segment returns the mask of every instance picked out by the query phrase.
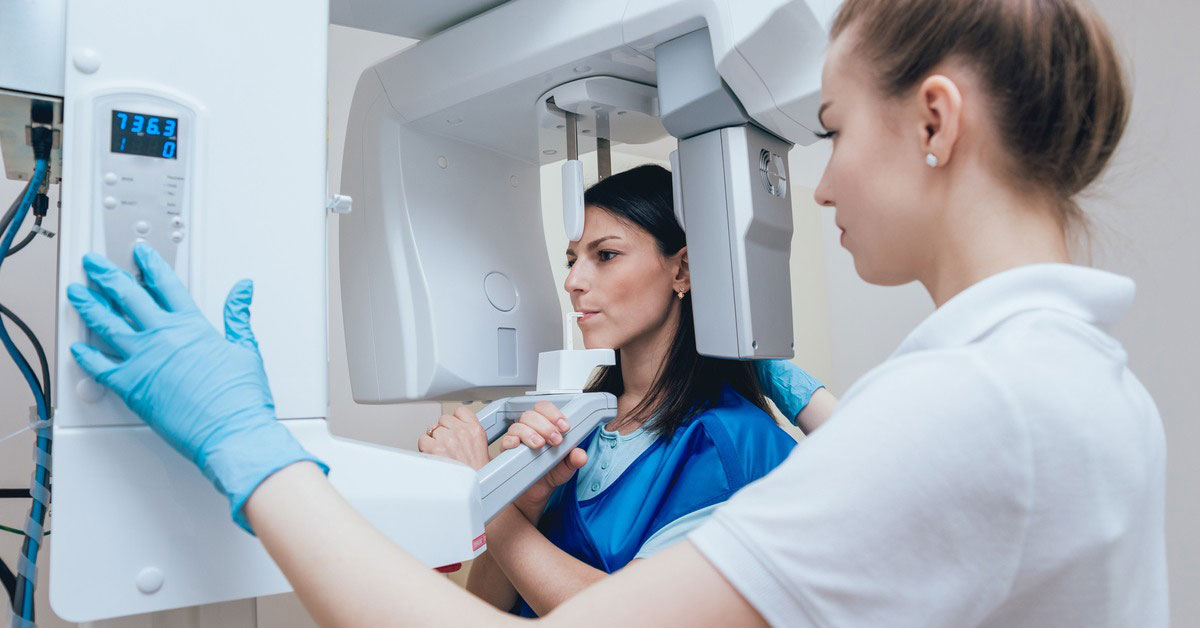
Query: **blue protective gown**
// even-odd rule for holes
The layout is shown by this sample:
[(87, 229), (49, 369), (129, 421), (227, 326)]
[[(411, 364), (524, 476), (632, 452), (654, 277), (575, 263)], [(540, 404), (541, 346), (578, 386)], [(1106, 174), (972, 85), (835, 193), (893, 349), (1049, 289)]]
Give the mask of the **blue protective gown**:
[[(658, 439), (598, 496), (579, 501), (574, 478), (560, 486), (552, 495), (537, 528), (560, 549), (599, 570), (611, 574), (629, 563), (648, 539), (666, 525), (687, 514), (724, 501), (746, 485), (766, 475), (785, 459), (797, 442), (775, 424), (772, 418), (726, 385), (717, 406), (699, 414), (680, 426), (669, 439)], [(524, 600), (519, 598), (512, 612), (528, 617), (536, 616)], [(586, 449), (596, 435), (594, 431), (579, 447)]]

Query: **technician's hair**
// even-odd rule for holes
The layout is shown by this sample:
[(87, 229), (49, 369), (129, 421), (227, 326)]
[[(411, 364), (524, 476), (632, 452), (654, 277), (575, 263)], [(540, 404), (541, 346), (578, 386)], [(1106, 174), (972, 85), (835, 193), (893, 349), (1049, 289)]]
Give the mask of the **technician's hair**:
[[(751, 363), (700, 356), (696, 348), (691, 296), (689, 292), (678, 304), (682, 312), (671, 346), (654, 382), (644, 398), (627, 416), (628, 420), (648, 421), (647, 428), (660, 437), (667, 437), (694, 416), (717, 405), (726, 383), (770, 417), (771, 413), (764, 398), (756, 372)], [(672, 197), (672, 181), (670, 172), (657, 165), (645, 165), (608, 177), (585, 191), (585, 205), (601, 209), (654, 237), (662, 256), (675, 255), (686, 245), (685, 235), (674, 215)], [(623, 392), (620, 351), (618, 349), (616, 365), (599, 369), (588, 388), (588, 392), (607, 392), (620, 396)]]
[(1090, 4), (1083, 0), (845, 0), (830, 30), (833, 39), (849, 30), (854, 34), (856, 50), (868, 60), (884, 93), (895, 98), (909, 93), (939, 64), (948, 59), (961, 60), (978, 73), (988, 89), (995, 126), (1004, 143), (1007, 170), (1016, 181), (1029, 182), (1055, 195), (1060, 209), (1058, 217), (1064, 228), (1087, 228), (1086, 220), (1074, 197), (1099, 176), (1114, 153), (1126, 125), (1131, 105), (1123, 70), (1108, 29)]

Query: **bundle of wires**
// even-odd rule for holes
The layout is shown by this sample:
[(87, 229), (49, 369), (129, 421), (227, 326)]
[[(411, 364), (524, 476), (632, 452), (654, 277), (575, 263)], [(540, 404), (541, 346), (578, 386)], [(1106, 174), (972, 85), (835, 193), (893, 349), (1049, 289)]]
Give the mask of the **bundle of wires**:
[[(13, 312), (1, 306), (0, 313), (17, 324), (34, 345), (41, 365), (41, 380), (37, 377), (22, 353), (15, 346), (2, 319), (0, 319), (0, 341), (17, 366), (33, 394), (37, 411), (35, 456), (36, 466), (29, 490), (33, 500), (25, 528), (25, 536), (18, 562), (15, 576), (6, 565), (0, 568), (0, 577), (12, 603), (14, 628), (34, 627), (34, 591), (36, 583), (36, 561), (44, 538), (43, 529), (49, 504), (51, 433), (50, 424), (50, 378), (45, 354), (33, 333)], [(0, 267), (13, 250), (14, 239), (39, 194), (39, 190), (47, 175), (50, 142), (49, 129), (34, 129), (43, 132), (34, 134), (35, 172), (20, 201), (0, 221), (0, 231), (4, 234), (0, 244)], [(36, 231), (22, 241), (21, 247), (33, 238)]]

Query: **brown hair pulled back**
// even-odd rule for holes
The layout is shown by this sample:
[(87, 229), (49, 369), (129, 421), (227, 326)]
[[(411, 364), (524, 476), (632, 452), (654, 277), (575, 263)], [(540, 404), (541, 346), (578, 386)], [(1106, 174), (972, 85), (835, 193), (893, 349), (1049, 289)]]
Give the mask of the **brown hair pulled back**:
[(946, 59), (962, 60), (980, 75), (990, 95), (994, 122), (1007, 150), (1008, 167), (1017, 180), (1037, 185), (1058, 196), (1063, 226), (1084, 224), (1083, 214), (1072, 198), (1097, 178), (1115, 150), (1126, 124), (1131, 103), (1122, 70), (1110, 33), (1092, 7), (1081, 0), (845, 0), (830, 31), (834, 38), (853, 26), (856, 37), (855, 47), (874, 67), (884, 94), (895, 97), (910, 92)]

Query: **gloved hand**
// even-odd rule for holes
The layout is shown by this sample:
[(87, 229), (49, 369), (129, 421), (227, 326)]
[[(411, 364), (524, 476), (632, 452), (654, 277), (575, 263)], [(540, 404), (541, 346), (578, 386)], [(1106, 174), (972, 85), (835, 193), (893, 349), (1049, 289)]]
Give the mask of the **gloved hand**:
[(798, 415), (807, 405), (817, 389), (825, 386), (789, 360), (755, 360), (755, 367), (765, 396), (770, 399), (791, 422), (796, 423)]
[(197, 465), (212, 483), (229, 498), (234, 521), (253, 535), (242, 506), (259, 484), (274, 472), (297, 461), (311, 460), (328, 473), (328, 466), (307, 452), (275, 417), (273, 399), (249, 320), (253, 286), (249, 279), (236, 283), (228, 295), (224, 309), (225, 337), (221, 337), (200, 312), (181, 281), (153, 248), (141, 243), (134, 248), (134, 258), (142, 273), (146, 288), (101, 255), (90, 253), (82, 258), (86, 274), (99, 288), (99, 294), (79, 284), (68, 285), (67, 296), (88, 327), (120, 354), (118, 361), (83, 343), (72, 344), (71, 352), (84, 371), (119, 395), (129, 407), (174, 448)]

